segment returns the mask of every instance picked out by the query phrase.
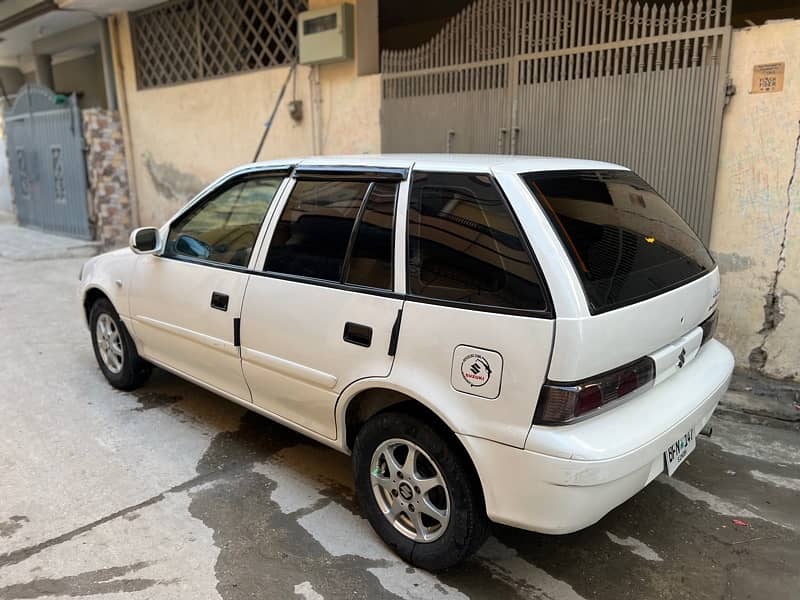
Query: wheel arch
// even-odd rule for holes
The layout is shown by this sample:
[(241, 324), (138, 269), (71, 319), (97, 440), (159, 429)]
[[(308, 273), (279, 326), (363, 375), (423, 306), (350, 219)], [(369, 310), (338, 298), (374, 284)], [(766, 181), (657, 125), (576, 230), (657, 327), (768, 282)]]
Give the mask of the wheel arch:
[(122, 300), (108, 292), (103, 286), (97, 283), (90, 283), (82, 292), (82, 304), (87, 326), (91, 328), (90, 317), (92, 306), (99, 300), (103, 299), (109, 302), (121, 320), (122, 324), (138, 352), (139, 343), (136, 337), (133, 333), (130, 320), (120, 308), (115, 300)]
[(471, 454), (456, 433), (455, 427), (420, 394), (403, 388), (388, 381), (362, 380), (353, 386), (348, 395), (342, 397), (337, 405), (337, 421), (341, 447), (346, 452), (351, 452), (358, 432), (368, 419), (381, 412), (395, 410), (420, 418), (445, 437), (464, 460), (485, 504), (485, 494), (484, 485)]
[(108, 293), (98, 285), (90, 285), (83, 291), (82, 298), (82, 304), (87, 325), (89, 324), (90, 313), (92, 307), (98, 300), (103, 299), (107, 300), (115, 309), (119, 313), (113, 301)]

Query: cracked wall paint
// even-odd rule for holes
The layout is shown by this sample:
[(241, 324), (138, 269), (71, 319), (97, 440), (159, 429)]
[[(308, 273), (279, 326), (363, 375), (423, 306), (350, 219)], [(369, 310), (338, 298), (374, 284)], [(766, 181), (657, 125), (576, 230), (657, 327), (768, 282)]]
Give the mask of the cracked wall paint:
[[(785, 21), (734, 31), (729, 71), (738, 91), (725, 111), (715, 201), (711, 246), (720, 266), (722, 285), (718, 337), (733, 349), (739, 367), (772, 377), (800, 381), (800, 345), (795, 342), (800, 334), (800, 267), (800, 241), (794, 233), (797, 214), (800, 209), (800, 68), (800, 21)], [(749, 94), (753, 66), (770, 62), (786, 62), (787, 68), (783, 91), (777, 93)]]
[(205, 185), (197, 176), (192, 173), (182, 171), (170, 162), (158, 162), (148, 150), (142, 156), (145, 167), (154, 187), (161, 197), (173, 205), (177, 203), (177, 208), (184, 204), (203, 189)]
[(781, 292), (779, 286), (780, 277), (786, 267), (786, 253), (794, 207), (793, 190), (798, 168), (798, 158), (800, 154), (800, 121), (798, 121), (798, 133), (795, 143), (793, 164), (786, 192), (787, 201), (784, 220), (783, 231), (776, 267), (770, 288), (765, 297), (764, 308), (764, 322), (759, 332), (762, 336), (762, 343), (750, 352), (749, 361), (751, 368), (762, 372), (767, 364), (768, 355), (765, 346), (769, 337), (783, 320), (785, 316), (783, 296), (798, 297), (790, 292)]

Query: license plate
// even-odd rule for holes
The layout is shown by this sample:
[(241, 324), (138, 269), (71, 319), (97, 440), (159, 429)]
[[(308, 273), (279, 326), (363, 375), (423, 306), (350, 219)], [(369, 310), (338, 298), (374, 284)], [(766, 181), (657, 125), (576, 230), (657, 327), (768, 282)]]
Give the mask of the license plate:
[(696, 445), (695, 428), (693, 427), (679, 438), (666, 449), (664, 453), (668, 475), (672, 476), (675, 471), (678, 467), (694, 449)]

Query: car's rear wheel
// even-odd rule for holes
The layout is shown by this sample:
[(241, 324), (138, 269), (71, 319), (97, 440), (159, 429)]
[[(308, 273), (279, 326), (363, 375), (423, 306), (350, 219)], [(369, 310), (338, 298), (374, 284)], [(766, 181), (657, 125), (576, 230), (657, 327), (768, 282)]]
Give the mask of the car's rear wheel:
[(353, 450), (353, 468), (359, 502), (370, 523), (384, 541), (405, 561), (428, 570), (439, 570), (455, 565), (476, 551), (488, 535), (489, 526), (481, 493), (464, 453), (454, 446), (455, 442), (413, 415), (397, 412), (383, 412), (373, 417), (358, 431)]
[(105, 299), (99, 299), (92, 306), (89, 317), (90, 328), (95, 356), (103, 374), (113, 387), (123, 390), (130, 390), (141, 386), (149, 377), (152, 366), (139, 356), (134, 343), (116, 311), (109, 301)]

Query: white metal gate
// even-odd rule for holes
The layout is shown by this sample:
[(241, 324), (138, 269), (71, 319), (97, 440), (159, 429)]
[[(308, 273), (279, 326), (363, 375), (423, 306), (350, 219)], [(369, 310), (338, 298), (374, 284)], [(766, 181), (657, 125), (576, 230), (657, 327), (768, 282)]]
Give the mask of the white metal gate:
[(384, 152), (477, 152), (568, 156), (619, 162), (635, 170), (658, 189), (706, 241), (709, 236), (722, 115), (725, 102), (730, 38), (731, 0), (711, 0), (655, 6), (623, 0), (477, 0), (454, 17), (427, 43), (415, 49), (383, 52), (382, 144)]
[(75, 97), (65, 98), (57, 96), (45, 87), (29, 84), (21, 88), (12, 106), (4, 115), (8, 146), (8, 153), (18, 219), (21, 225), (90, 240), (92, 236), (88, 213), (87, 181), (82, 131), (82, 121)]

